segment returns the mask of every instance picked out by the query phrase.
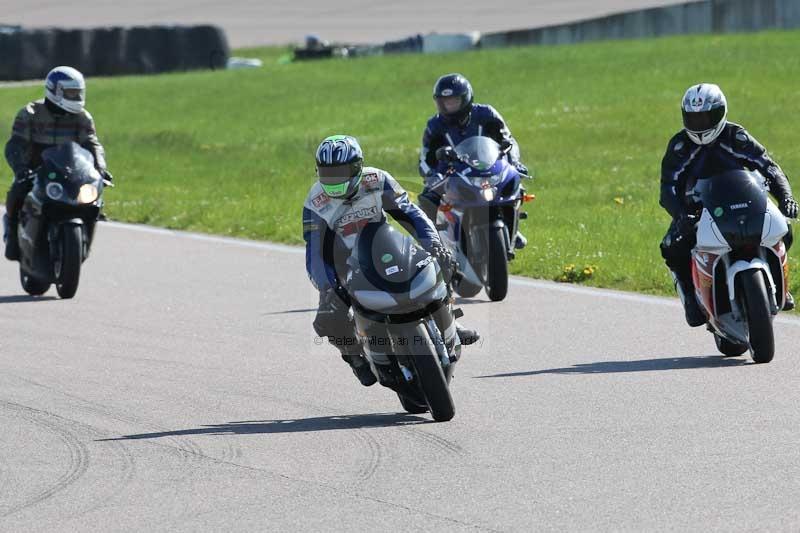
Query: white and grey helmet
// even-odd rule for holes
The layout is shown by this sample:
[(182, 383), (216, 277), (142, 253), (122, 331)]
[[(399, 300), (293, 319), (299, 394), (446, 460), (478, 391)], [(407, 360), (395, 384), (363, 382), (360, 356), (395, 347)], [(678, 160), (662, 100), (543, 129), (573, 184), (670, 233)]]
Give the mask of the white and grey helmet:
[(48, 74), (45, 81), (45, 95), (47, 99), (60, 108), (70, 113), (79, 113), (83, 111), (85, 104), (85, 93), (86, 87), (83, 75), (77, 70), (71, 67), (65, 66), (60, 66), (51, 70)]
[(703, 83), (690, 87), (683, 96), (682, 109), (683, 123), (687, 134), (694, 143), (700, 145), (706, 145), (712, 143), (720, 134), (725, 126), (727, 115), (727, 104), (725, 96), (719, 87), (714, 84)]
[(348, 198), (354, 195), (360, 185), (363, 165), (363, 152), (355, 137), (344, 135), (334, 135), (323, 140), (316, 151), (316, 166), (320, 184), (327, 195), (336, 198)]

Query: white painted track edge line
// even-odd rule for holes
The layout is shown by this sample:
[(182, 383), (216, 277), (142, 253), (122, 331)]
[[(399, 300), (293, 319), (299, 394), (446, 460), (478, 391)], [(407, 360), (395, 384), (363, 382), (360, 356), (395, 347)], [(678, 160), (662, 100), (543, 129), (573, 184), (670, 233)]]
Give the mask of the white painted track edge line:
[[(294, 254), (305, 254), (303, 246), (293, 246), (240, 238), (228, 237), (156, 227), (144, 225), (110, 221), (103, 221), (103, 225), (113, 228), (193, 240), (204, 242)], [(664, 305), (672, 307), (681, 307), (677, 298), (638, 294), (634, 293), (594, 287), (584, 287), (542, 280), (512, 276), (509, 283), (518, 286), (525, 286), (542, 290), (554, 291), (626, 301), (648, 304)], [(778, 323), (800, 326), (800, 319), (785, 317), (776, 317)]]

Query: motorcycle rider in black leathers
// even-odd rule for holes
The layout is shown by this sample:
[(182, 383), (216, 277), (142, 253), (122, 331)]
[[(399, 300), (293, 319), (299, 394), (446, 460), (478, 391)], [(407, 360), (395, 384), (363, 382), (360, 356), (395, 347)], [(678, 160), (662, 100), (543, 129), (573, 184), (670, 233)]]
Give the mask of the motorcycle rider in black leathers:
[(107, 179), (112, 179), (107, 171), (104, 150), (97, 137), (93, 118), (85, 108), (85, 81), (81, 73), (74, 68), (62, 66), (53, 69), (48, 73), (45, 83), (45, 98), (27, 104), (17, 115), (13, 125), (11, 137), (5, 147), (5, 157), (14, 174), (14, 180), (6, 198), (6, 214), (4, 218), (6, 248), (5, 253), (7, 260), (19, 260), (19, 247), (17, 231), (18, 214), (26, 196), (32, 187), (33, 170), (42, 164), (41, 154), (46, 148), (74, 141), (93, 154), (97, 170)]
[[(727, 121), (727, 104), (725, 96), (717, 85), (704, 83), (690, 87), (684, 95), (682, 106), (684, 128), (670, 140), (662, 164), (660, 204), (673, 218), (660, 247), (663, 258), (672, 272), (677, 291), (683, 303), (687, 322), (692, 328), (705, 324), (706, 318), (695, 297), (690, 265), (691, 252), (696, 243), (695, 220), (685, 200), (687, 181), (693, 178), (715, 175), (728, 170), (746, 170), (757, 171), (764, 176), (770, 192), (778, 202), (781, 213), (789, 219), (797, 217), (798, 207), (787, 179), (780, 167), (770, 158), (766, 150), (740, 125)], [(784, 240), (787, 252), (792, 243), (791, 225)], [(792, 296), (787, 291), (785, 311), (795, 306)]]
[[(363, 166), (363, 153), (357, 140), (352, 136), (336, 135), (324, 139), (317, 149), (316, 162), (318, 179), (309, 192), (303, 208), (303, 236), (306, 243), (306, 266), (309, 277), (320, 293), (319, 307), (313, 325), (318, 337), (325, 338), (339, 350), (343, 359), (351, 366), (355, 375), (363, 385), (370, 386), (376, 382), (376, 378), (362, 353), (349, 312), (349, 297), (342, 287), (345, 265), (338, 268), (336, 263), (337, 251), (351, 250), (361, 229), (369, 223), (386, 221), (386, 213), (403, 225), (416, 239), (422, 247), (438, 260), (443, 272), (454, 272), (455, 259), (442, 243), (432, 223), (417, 206), (409, 201), (407, 193), (389, 173), (377, 168)], [(479, 335), (474, 331), (468, 330), (455, 323), (462, 344), (467, 345), (479, 340)]]
[[(438, 113), (428, 120), (423, 136), (420, 157), (419, 170), (424, 182), (424, 187), (418, 198), (419, 205), (428, 217), (435, 222), (436, 214), (442, 198), (442, 189), (447, 162), (438, 162), (436, 153), (439, 148), (447, 146), (454, 147), (465, 139), (474, 136), (483, 136), (490, 137), (502, 146), (511, 146), (507, 159), (522, 175), (528, 175), (528, 170), (520, 161), (520, 153), (518, 145), (502, 117), (492, 106), (473, 103), (473, 92), (470, 82), (460, 74), (454, 73), (440, 77), (434, 87), (433, 95)], [(515, 240), (516, 249), (523, 248), (527, 242), (522, 233), (517, 233)]]

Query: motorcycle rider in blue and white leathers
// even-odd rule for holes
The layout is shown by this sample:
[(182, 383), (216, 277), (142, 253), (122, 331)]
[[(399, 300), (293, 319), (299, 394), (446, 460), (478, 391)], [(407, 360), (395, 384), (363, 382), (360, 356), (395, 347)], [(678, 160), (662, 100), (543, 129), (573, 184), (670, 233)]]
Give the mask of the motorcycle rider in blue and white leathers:
[[(341, 353), (343, 359), (350, 364), (357, 378), (365, 387), (374, 384), (376, 379), (362, 353), (349, 312), (349, 299), (337, 274), (334, 249), (341, 247), (351, 250), (361, 229), (369, 223), (385, 221), (387, 213), (403, 225), (416, 239), (422, 247), (437, 259), (444, 272), (452, 272), (456, 264), (451, 254), (442, 244), (434, 225), (417, 206), (411, 203), (406, 192), (388, 172), (377, 168), (363, 166), (363, 154), (357, 140), (352, 136), (336, 135), (324, 139), (316, 151), (316, 161), (318, 180), (311, 188), (304, 204), (303, 215), (303, 236), (306, 243), (306, 266), (309, 277), (320, 293), (319, 307), (313, 325), (317, 334), (328, 339)], [(456, 325), (462, 344), (470, 344), (479, 338), (476, 332), (464, 329)]]
[[(687, 180), (721, 173), (726, 171), (748, 169), (763, 174), (770, 193), (776, 198), (781, 213), (788, 218), (797, 218), (798, 206), (793, 197), (790, 185), (783, 171), (770, 157), (765, 149), (740, 125), (727, 121), (727, 100), (717, 85), (704, 83), (688, 88), (682, 101), (683, 129), (670, 140), (662, 162), (660, 204), (674, 218), (660, 246), (663, 258), (672, 272), (677, 291), (683, 303), (687, 323), (693, 327), (705, 324), (706, 319), (696, 299), (690, 267), (691, 252), (696, 242), (695, 222), (685, 200)], [(792, 243), (791, 225), (784, 239), (787, 252)], [(787, 292), (785, 310), (794, 308), (793, 297)]]
[[(500, 145), (512, 147), (507, 156), (509, 162), (523, 175), (528, 175), (528, 170), (520, 161), (520, 153), (518, 145), (502, 116), (490, 105), (473, 103), (473, 91), (470, 83), (462, 74), (454, 73), (440, 77), (434, 87), (433, 96), (438, 112), (428, 120), (423, 136), (418, 173), (423, 177), (424, 187), (418, 198), (420, 206), (429, 218), (435, 222), (436, 214), (443, 194), (444, 176), (448, 163), (437, 160), (436, 152), (440, 148), (448, 146), (454, 147), (467, 138), (477, 136), (483, 136), (491, 138)], [(515, 240), (516, 249), (523, 248), (527, 242), (522, 233), (517, 233)]]

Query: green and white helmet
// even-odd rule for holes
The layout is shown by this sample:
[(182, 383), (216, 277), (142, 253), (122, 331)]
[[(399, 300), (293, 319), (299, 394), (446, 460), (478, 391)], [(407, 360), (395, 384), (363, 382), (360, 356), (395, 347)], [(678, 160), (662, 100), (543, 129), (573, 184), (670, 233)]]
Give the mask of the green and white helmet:
[(363, 164), (363, 152), (358, 142), (354, 137), (345, 135), (334, 135), (323, 140), (316, 151), (316, 168), (320, 184), (327, 195), (334, 198), (350, 198), (357, 192), (361, 179)]

